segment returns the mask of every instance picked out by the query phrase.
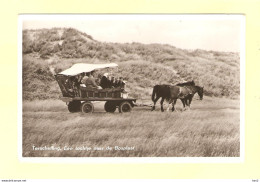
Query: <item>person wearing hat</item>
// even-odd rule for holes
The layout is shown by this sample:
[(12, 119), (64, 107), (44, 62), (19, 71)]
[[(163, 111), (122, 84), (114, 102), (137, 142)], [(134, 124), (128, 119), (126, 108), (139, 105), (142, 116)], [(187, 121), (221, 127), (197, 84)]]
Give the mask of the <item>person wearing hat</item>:
[(116, 87), (116, 80), (114, 76), (112, 76), (111, 81), (111, 87), (114, 88)]
[(119, 76), (115, 81), (115, 86), (116, 88), (120, 87), (119, 82), (120, 81)]
[(108, 88), (112, 88), (112, 76), (109, 75), (107, 78), (108, 78), (107, 87)]
[(108, 77), (108, 73), (104, 73), (103, 77), (101, 78), (100, 85), (103, 89), (108, 88), (109, 88), (110, 83), (109, 82)]
[(85, 83), (88, 78), (87, 74), (86, 76), (85, 74), (81, 80), (81, 83), (86, 85), (86, 83)]
[(125, 88), (125, 80), (124, 82), (123, 77), (120, 77), (119, 79), (118, 86), (121, 88)]

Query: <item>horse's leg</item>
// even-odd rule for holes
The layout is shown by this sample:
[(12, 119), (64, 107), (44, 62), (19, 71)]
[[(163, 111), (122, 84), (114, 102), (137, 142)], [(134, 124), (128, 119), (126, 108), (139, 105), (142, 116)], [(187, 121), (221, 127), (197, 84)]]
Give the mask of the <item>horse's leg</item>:
[[(177, 100), (176, 98), (172, 104), (172, 113), (175, 109), (175, 105), (177, 101)], [(177, 110), (176, 109), (176, 111), (177, 111)]]
[(162, 97), (160, 104), (161, 102), (161, 111), (164, 112), (163, 105), (164, 99), (166, 98)]
[(168, 102), (167, 110), (165, 111), (169, 112), (169, 110), (170, 102)]
[(190, 97), (189, 102), (189, 108), (191, 108), (191, 104), (193, 97)]
[(181, 99), (183, 106), (183, 110), (185, 110), (185, 105), (187, 101), (186, 99)]
[(189, 97), (187, 100), (187, 105), (190, 110), (190, 105), (191, 101)]
[(190, 110), (191, 100), (192, 102), (192, 96), (190, 96), (186, 99), (186, 101), (187, 99), (186, 104)]
[(158, 101), (159, 97), (156, 97), (154, 101), (154, 106), (153, 106), (151, 111), (155, 110), (155, 106), (157, 101)]
[(171, 104), (171, 103), (174, 101), (170, 99), (168, 103), (167, 112), (169, 111), (169, 108)]
[(190, 105), (189, 102), (190, 104), (189, 100), (190, 101), (188, 97), (186, 100), (185, 98), (185, 103), (187, 107), (188, 105), (188, 109), (190, 109)]

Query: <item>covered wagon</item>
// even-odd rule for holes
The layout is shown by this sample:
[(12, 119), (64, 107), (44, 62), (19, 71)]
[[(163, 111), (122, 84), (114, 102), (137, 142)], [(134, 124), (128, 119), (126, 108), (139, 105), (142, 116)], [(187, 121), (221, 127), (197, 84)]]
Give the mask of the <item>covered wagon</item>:
[(105, 101), (104, 107), (106, 112), (115, 112), (118, 107), (120, 113), (126, 112), (130, 112), (135, 105), (136, 99), (128, 97), (128, 92), (126, 92), (125, 88), (120, 87), (100, 89), (92, 88), (88, 88), (83, 86), (76, 81), (79, 75), (102, 69), (111, 68), (115, 68), (119, 66), (115, 63), (103, 64), (93, 64), (79, 63), (72, 66), (72, 67), (57, 74), (55, 76), (62, 93), (60, 99), (66, 103), (70, 112), (74, 112), (93, 113), (94, 109), (93, 101)]

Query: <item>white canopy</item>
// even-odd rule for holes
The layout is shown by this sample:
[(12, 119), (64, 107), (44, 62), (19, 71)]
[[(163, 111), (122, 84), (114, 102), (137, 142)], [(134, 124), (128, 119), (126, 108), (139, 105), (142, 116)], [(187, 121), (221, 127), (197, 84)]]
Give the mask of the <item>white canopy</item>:
[(108, 68), (115, 67), (119, 66), (115, 63), (101, 64), (90, 64), (82, 63), (79, 63), (75, 64), (71, 67), (70, 68), (59, 73), (60, 74), (70, 76), (74, 76), (84, 72), (90, 72), (97, 69)]

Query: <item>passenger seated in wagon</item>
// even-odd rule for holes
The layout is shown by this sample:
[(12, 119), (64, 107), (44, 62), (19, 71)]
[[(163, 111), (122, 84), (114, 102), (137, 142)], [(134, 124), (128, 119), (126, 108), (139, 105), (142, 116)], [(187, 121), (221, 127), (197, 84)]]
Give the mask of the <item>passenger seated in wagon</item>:
[(125, 86), (125, 82), (123, 81), (123, 77), (118, 78), (116, 79), (115, 77), (111, 76), (107, 73), (104, 73), (103, 77), (101, 79), (100, 85), (103, 89), (112, 88), (124, 88)]
[(111, 86), (112, 88), (116, 88), (117, 87), (116, 84), (116, 80), (114, 76), (112, 76), (111, 81)]
[(125, 80), (124, 82), (123, 77), (120, 77), (118, 82), (117, 85), (117, 86), (121, 88), (125, 88)]
[(108, 88), (109, 88), (110, 84), (108, 78), (108, 73), (104, 73), (103, 77), (101, 79), (100, 85), (103, 89)]
[(102, 87), (97, 85), (93, 76), (94, 75), (94, 71), (91, 72), (91, 73), (87, 75), (88, 77), (84, 80), (83, 81), (83, 82), (86, 86), (87, 89), (102, 89)]
[(80, 81), (80, 86), (82, 87), (86, 87), (85, 82), (88, 78), (87, 74), (83, 73), (85, 74), (80, 76), (82, 77)]

